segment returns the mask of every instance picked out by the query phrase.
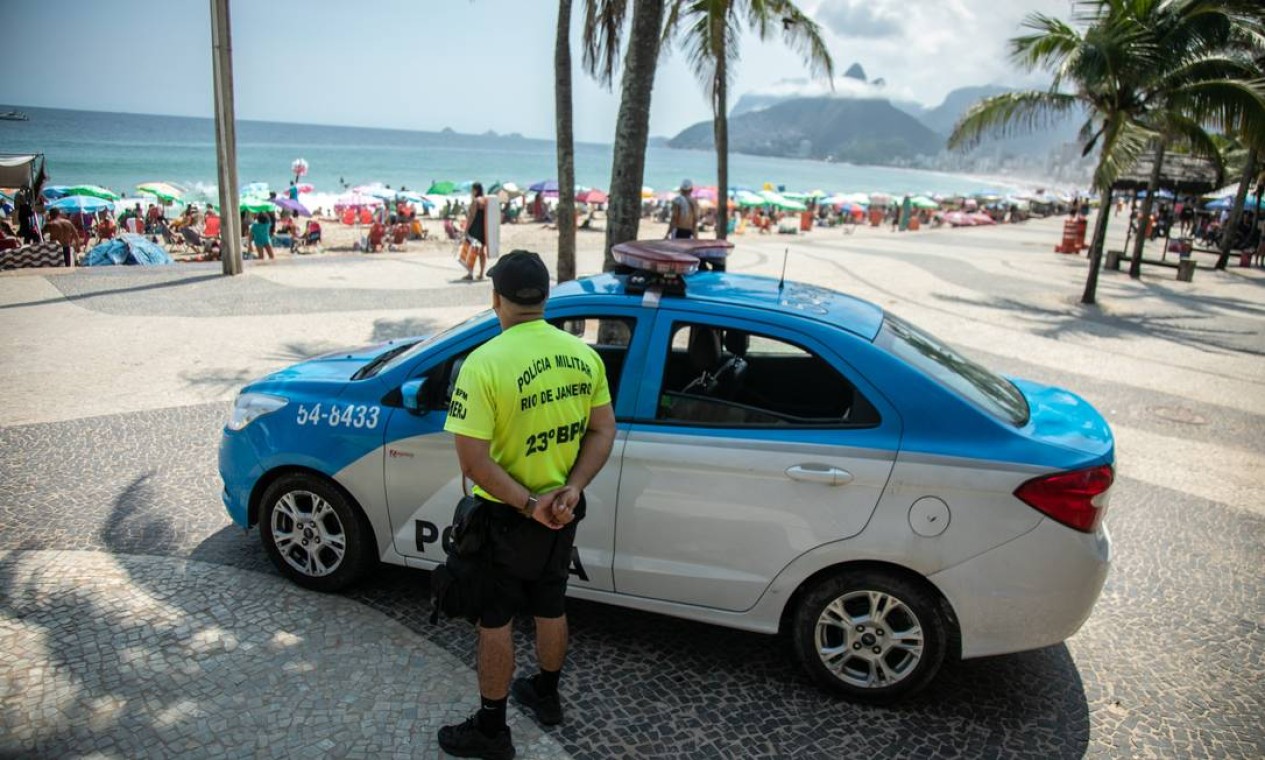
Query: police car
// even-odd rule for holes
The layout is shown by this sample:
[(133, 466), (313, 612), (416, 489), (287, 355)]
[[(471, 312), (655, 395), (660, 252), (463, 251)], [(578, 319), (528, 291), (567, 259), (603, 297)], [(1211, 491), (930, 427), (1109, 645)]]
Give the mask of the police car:
[[(718, 242), (660, 241), (620, 245), (613, 252), (625, 269), (559, 285), (548, 300), (546, 319), (591, 344), (605, 361), (619, 431), (609, 461), (587, 492), (588, 510), (572, 560), (571, 596), (762, 633), (788, 632), (797, 656), (816, 682), (860, 701), (889, 702), (927, 685), (948, 657), (972, 658), (1043, 647), (1072, 636), (1091, 612), (1109, 570), (1110, 538), (1102, 520), (1113, 480), (1114, 444), (1108, 424), (1087, 402), (1067, 391), (993, 373), (913, 325), (861, 300), (811, 285), (696, 268), (722, 251)], [(452, 437), (443, 430), (455, 378), (466, 355), (500, 331), (495, 315), (487, 311), (438, 334), (318, 357), (266, 376), (242, 389), (219, 446), (224, 503), (234, 523), (258, 527), (264, 548), (283, 574), (302, 586), (325, 591), (342, 589), (382, 562), (430, 570), (443, 561), (450, 518), (463, 489)], [(583, 431), (561, 428), (537, 431), (541, 447)]]

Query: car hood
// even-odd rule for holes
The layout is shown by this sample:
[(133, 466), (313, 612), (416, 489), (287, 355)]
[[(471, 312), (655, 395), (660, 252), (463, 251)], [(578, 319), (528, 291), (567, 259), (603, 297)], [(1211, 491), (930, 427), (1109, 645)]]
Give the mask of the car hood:
[(1023, 393), (1029, 406), (1030, 417), (1025, 432), (1031, 437), (1044, 443), (1057, 445), (1109, 464), (1114, 461), (1114, 438), (1108, 423), (1091, 404), (1070, 391), (1029, 381), (1011, 378), (1011, 382)]
[(271, 387), (299, 382), (332, 383), (345, 383), (351, 381), (356, 372), (375, 358), (394, 347), (406, 343), (410, 344), (418, 340), (414, 339), (388, 341), (350, 349), (339, 350), (308, 359), (272, 373), (260, 379), (255, 385), (267, 385)]

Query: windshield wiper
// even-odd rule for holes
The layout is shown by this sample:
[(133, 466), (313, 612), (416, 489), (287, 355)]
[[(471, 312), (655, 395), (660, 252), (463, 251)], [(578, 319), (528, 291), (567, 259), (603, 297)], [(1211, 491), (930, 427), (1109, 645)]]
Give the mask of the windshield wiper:
[(350, 379), (357, 380), (372, 376), (376, 373), (379, 368), (401, 353), (415, 345), (416, 341), (396, 345), (387, 350), (373, 359), (354, 373)]

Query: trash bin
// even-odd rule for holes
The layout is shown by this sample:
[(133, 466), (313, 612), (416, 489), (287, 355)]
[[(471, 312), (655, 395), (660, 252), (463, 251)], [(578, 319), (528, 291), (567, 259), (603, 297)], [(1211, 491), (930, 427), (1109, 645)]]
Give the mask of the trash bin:
[(1105, 268), (1118, 271), (1120, 267), (1120, 260), (1123, 252), (1119, 250), (1108, 250), (1105, 264)]
[(1184, 257), (1178, 262), (1178, 267), (1177, 280), (1184, 282), (1192, 282), (1194, 273), (1196, 266), (1196, 262), (1189, 258), (1188, 255)]

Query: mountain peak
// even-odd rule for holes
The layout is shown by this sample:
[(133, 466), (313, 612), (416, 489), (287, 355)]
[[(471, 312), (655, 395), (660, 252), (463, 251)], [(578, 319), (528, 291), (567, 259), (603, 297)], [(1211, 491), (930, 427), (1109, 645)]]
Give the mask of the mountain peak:
[(858, 62), (854, 62), (847, 70), (844, 74), (844, 77), (855, 79), (864, 82), (868, 81), (866, 74), (863, 68)]

